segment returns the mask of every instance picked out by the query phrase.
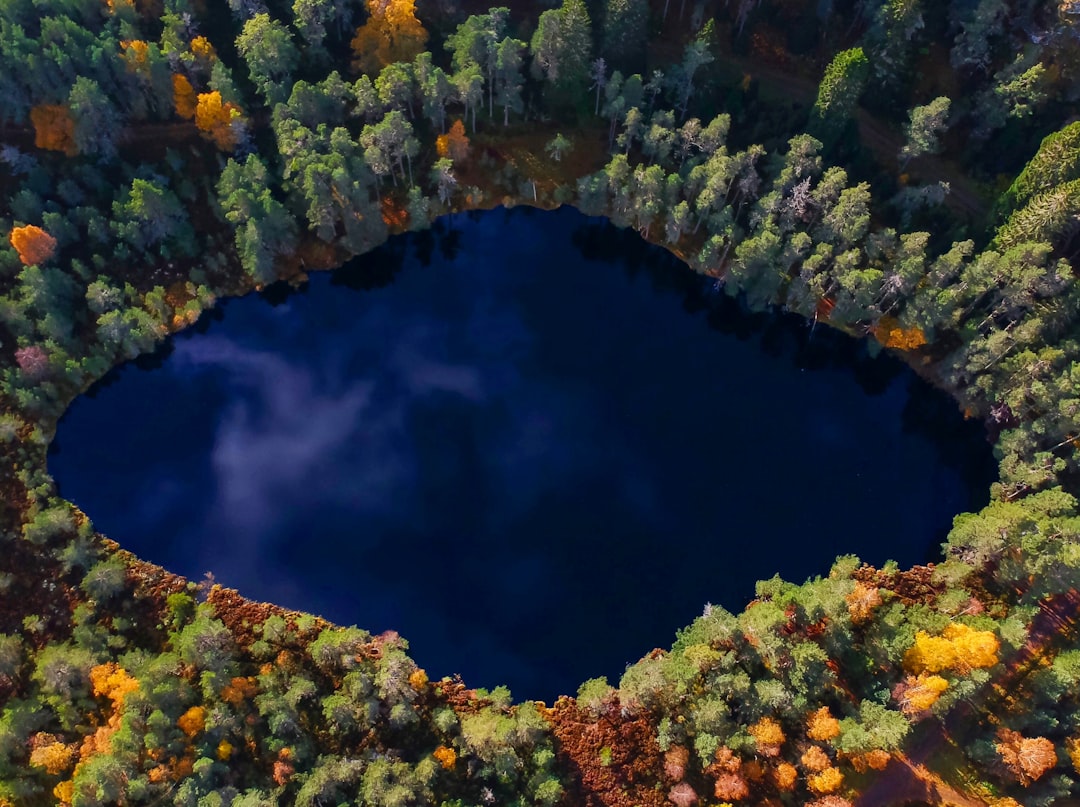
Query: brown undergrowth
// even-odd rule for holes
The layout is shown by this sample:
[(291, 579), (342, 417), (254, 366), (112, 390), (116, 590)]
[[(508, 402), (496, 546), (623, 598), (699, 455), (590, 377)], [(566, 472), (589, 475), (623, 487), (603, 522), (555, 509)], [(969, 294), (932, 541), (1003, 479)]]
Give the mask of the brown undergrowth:
[(645, 715), (623, 716), (617, 699), (606, 704), (595, 717), (580, 707), (573, 698), (561, 698), (545, 713), (552, 725), (562, 769), (571, 773), (573, 781), (568, 784), (564, 804), (585, 807), (658, 807), (667, 803), (663, 790), (657, 788), (662, 767), (661, 754), (651, 723)]

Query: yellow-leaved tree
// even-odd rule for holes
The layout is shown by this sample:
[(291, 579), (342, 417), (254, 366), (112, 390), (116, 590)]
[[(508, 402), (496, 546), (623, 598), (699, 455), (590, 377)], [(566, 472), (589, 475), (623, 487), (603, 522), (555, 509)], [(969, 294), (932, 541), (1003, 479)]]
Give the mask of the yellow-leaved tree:
[(149, 68), (149, 46), (147, 42), (142, 40), (124, 40), (120, 42), (123, 52), (123, 57), (127, 68), (130, 72), (137, 73), (146, 73)]
[(420, 53), (424, 51), (429, 35), (416, 16), (415, 0), (366, 0), (369, 17), (365, 24), (358, 28), (351, 44), (355, 56), (353, 64), (355, 69), (367, 73), (375, 73), (388, 64), (399, 62), (410, 62)]
[(965, 624), (950, 624), (938, 638), (923, 631), (917, 632), (913, 646), (904, 655), (904, 668), (916, 674), (927, 672), (934, 673), (949, 671), (965, 674), (974, 669), (990, 667), (998, 662), (999, 641), (993, 631), (978, 631)]
[(916, 715), (929, 709), (948, 688), (948, 682), (943, 677), (923, 672), (916, 676), (908, 676), (903, 682), (898, 700), (901, 710), (908, 716)]
[(215, 91), (198, 95), (195, 113), (196, 128), (207, 134), (222, 151), (232, 151), (239, 141), (239, 132), (243, 122), (243, 117), (238, 106), (229, 102), (223, 102), (220, 92)]

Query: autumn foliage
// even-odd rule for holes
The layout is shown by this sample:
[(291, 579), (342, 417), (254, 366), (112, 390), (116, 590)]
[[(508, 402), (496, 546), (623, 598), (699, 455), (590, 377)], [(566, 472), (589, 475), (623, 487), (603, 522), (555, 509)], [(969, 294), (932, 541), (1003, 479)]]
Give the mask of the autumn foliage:
[(904, 655), (904, 668), (914, 673), (952, 671), (963, 674), (975, 669), (993, 666), (998, 660), (999, 641), (992, 631), (977, 631), (964, 624), (953, 624), (948, 626), (940, 637), (933, 637), (920, 630), (916, 635), (914, 644)]
[(181, 74), (174, 74), (172, 77), (174, 101), (174, 107), (177, 115), (186, 120), (191, 120), (195, 118), (198, 102), (195, 90), (187, 77)]
[(752, 725), (747, 729), (756, 742), (758, 752), (767, 756), (775, 756), (779, 750), (779, 746), (785, 741), (785, 735), (779, 723), (773, 719), (765, 717)]
[(1038, 779), (1055, 765), (1057, 760), (1054, 745), (1050, 740), (1041, 737), (1026, 738), (1017, 732), (1003, 728), (998, 731), (998, 742), (994, 747), (1005, 765), (1021, 784), (1025, 786)]
[(239, 707), (244, 701), (249, 699), (257, 693), (258, 689), (257, 680), (253, 677), (233, 677), (230, 682), (222, 690), (220, 694), (222, 700), (235, 707)]
[(872, 330), (876, 339), (886, 347), (905, 351), (914, 350), (927, 344), (927, 340), (924, 331), (919, 327), (903, 328), (895, 318), (886, 316), (881, 318)]
[(1074, 738), (1067, 741), (1066, 746), (1066, 750), (1075, 772), (1080, 773), (1080, 738)]
[(149, 46), (147, 42), (140, 40), (124, 40), (120, 43), (123, 50), (123, 55), (126, 66), (130, 72), (139, 73), (145, 72), (149, 66), (148, 55), (149, 57)]
[(716, 751), (714, 763), (708, 767), (707, 772), (715, 776), (714, 789), (714, 796), (723, 801), (734, 801), (745, 798), (749, 795), (749, 786), (744, 775), (742, 760), (738, 757), (726, 746), (722, 746)]
[(869, 586), (861, 582), (857, 582), (854, 589), (845, 599), (852, 622), (857, 625), (868, 621), (877, 607), (883, 602), (879, 590), (875, 587)]
[(243, 118), (239, 108), (235, 104), (223, 102), (220, 92), (215, 91), (198, 95), (195, 113), (196, 128), (205, 133), (222, 151), (230, 151), (235, 148), (238, 142), (237, 124), (242, 122)]
[(59, 775), (69, 770), (75, 761), (77, 750), (75, 746), (53, 740), (45, 744), (36, 745), (31, 752), (30, 761), (31, 766), (44, 768), (49, 775)]
[(819, 773), (813, 774), (807, 778), (807, 785), (810, 790), (816, 794), (827, 794), (836, 792), (842, 786), (844, 777), (841, 771), (834, 767), (827, 767)]
[(24, 265), (42, 264), (55, 254), (57, 243), (55, 239), (44, 230), (34, 225), (13, 228), (10, 235), (10, 242), (18, 254), (21, 261)]
[(457, 758), (457, 754), (454, 749), (446, 746), (439, 746), (433, 753), (434, 758), (438, 761), (443, 768), (449, 770), (455, 766)]
[(67, 107), (60, 105), (37, 105), (30, 110), (30, 118), (35, 130), (35, 146), (42, 149), (60, 151), (71, 157), (78, 153), (74, 138), (74, 121)]
[(193, 738), (204, 730), (205, 726), (205, 709), (200, 706), (193, 706), (186, 711), (177, 721), (177, 725), (184, 734), (190, 738)]
[(381, 216), (384, 223), (390, 228), (397, 231), (404, 230), (408, 223), (409, 219), (409, 214), (407, 210), (391, 196), (384, 196), (380, 202)]
[[(113, 661), (93, 667), (89, 675), (92, 692), (95, 697), (109, 699), (111, 707), (107, 719), (95, 731), (84, 738), (78, 753), (79, 759), (73, 774), (77, 776), (81, 767), (94, 756), (111, 752), (112, 738), (121, 728), (121, 714), (126, 696), (139, 688), (139, 682)], [(54, 787), (53, 794), (61, 804), (70, 804), (74, 797), (74, 781), (70, 779), (61, 782)]]
[(191, 42), (190, 48), (193, 55), (198, 59), (203, 60), (209, 63), (216, 59), (216, 52), (213, 46), (205, 36), (197, 36)]
[(676, 807), (691, 807), (698, 802), (698, 797), (691, 785), (685, 782), (678, 783), (669, 791), (668, 798)]
[(940, 676), (928, 674), (924, 672), (916, 676), (908, 676), (901, 685), (898, 701), (902, 711), (909, 716), (916, 715), (929, 709), (940, 697), (948, 687), (948, 682)]
[(810, 772), (820, 772), (831, 766), (831, 761), (827, 754), (820, 746), (812, 745), (801, 755), (800, 761), (804, 769)]
[(351, 44), (355, 55), (354, 68), (366, 73), (375, 73), (388, 64), (399, 62), (410, 62), (423, 51), (428, 39), (428, 34), (416, 16), (414, 0), (366, 0), (369, 17), (366, 23), (358, 28)]
[(664, 772), (671, 779), (675, 781), (680, 781), (685, 777), (686, 767), (689, 761), (689, 753), (688, 749), (682, 746), (677, 745), (672, 747), (664, 754)]
[(470, 142), (465, 133), (465, 127), (460, 119), (454, 122), (447, 134), (439, 135), (436, 140), (436, 147), (439, 158), (449, 158), (455, 163), (461, 163), (467, 159), (470, 148)]
[(810, 714), (807, 723), (807, 734), (810, 739), (820, 742), (825, 742), (838, 736), (840, 732), (839, 720), (833, 717), (828, 707), (824, 706)]
[(868, 770), (872, 770), (881, 771), (886, 769), (892, 757), (889, 752), (880, 749), (876, 749), (864, 753), (855, 755), (850, 757), (850, 761), (854, 769), (860, 773), (864, 773)]
[(782, 762), (773, 769), (772, 774), (773, 783), (779, 791), (786, 792), (794, 789), (798, 778), (798, 773), (796, 767), (786, 762)]

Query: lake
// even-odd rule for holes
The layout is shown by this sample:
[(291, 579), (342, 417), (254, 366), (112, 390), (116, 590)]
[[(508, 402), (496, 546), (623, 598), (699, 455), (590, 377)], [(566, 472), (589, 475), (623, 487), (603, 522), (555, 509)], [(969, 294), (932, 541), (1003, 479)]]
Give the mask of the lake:
[(565, 208), (554, 212), (503, 209), (440, 221), (434, 231), (403, 236), (290, 294), (281, 287), (223, 303), (153, 357), (120, 368), (75, 402), (61, 422), (48, 462), (62, 493), (86, 511), (98, 529), (143, 558), (199, 581), (205, 572), (241, 593), (375, 631), (398, 630), (432, 678), (460, 672), (469, 686), (509, 685), (516, 698), (553, 699), (594, 675), (618, 679), (626, 664), (672, 640), (710, 602), (741, 611), (759, 579), (778, 573), (795, 582), (827, 572), (835, 555), (851, 553), (878, 565), (892, 558), (906, 566), (933, 558), (955, 514), (984, 505), (995, 469), (984, 433), (895, 359), (871, 359), (864, 344), (790, 316), (748, 314), (667, 253), (630, 233)]

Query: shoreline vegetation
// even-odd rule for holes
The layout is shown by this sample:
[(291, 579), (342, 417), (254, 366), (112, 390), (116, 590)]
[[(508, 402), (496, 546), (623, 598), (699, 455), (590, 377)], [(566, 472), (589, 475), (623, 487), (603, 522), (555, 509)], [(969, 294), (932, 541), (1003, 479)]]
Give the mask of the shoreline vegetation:
[[(0, 601), (0, 804), (370, 805), (557, 805), (889, 804), (1050, 805), (1080, 797), (1078, 425), (1080, 377), (1075, 260), (1080, 217), (1077, 3), (1066, 0), (835, 0), (537, 2), (490, 10), (470, 1), (233, 0), (217, 5), (181, 0), (16, 0), (0, 11)], [(598, 678), (550, 707), (427, 677), (395, 633), (376, 637), (179, 578), (126, 554), (57, 494), (44, 462), (57, 417), (94, 380), (193, 323), (218, 299), (336, 264), (448, 212), (513, 203), (574, 206), (661, 243), (755, 311), (779, 306), (898, 354), (987, 425), (1002, 466), (987, 508), (959, 516), (935, 567), (870, 569), (849, 556), (804, 585), (768, 579), (741, 615), (714, 607), (611, 684)]]

